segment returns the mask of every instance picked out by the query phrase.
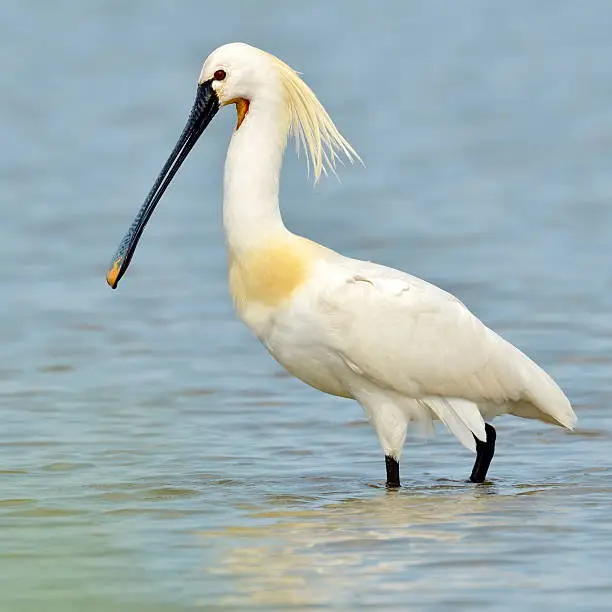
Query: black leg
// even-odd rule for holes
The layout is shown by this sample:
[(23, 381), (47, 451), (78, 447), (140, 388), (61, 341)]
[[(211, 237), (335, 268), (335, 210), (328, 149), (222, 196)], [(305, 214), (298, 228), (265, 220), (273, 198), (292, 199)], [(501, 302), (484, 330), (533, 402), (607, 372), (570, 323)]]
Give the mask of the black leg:
[(396, 488), (400, 487), (399, 466), (399, 462), (394, 458), (390, 456), (385, 456), (386, 468), (387, 480), (386, 485), (390, 488)]
[(486, 438), (486, 442), (476, 439), (476, 447), (477, 455), (472, 472), (470, 477), (470, 481), (476, 483), (480, 483), (484, 482), (491, 462), (494, 455), (495, 448), (496, 434), (494, 427), (489, 424), (485, 424)]

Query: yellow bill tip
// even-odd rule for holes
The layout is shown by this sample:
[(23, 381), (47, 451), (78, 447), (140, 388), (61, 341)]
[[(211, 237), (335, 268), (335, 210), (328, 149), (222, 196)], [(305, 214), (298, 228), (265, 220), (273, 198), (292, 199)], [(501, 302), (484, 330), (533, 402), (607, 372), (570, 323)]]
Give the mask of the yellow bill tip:
[(114, 289), (117, 287), (118, 279), (120, 271), (120, 265), (123, 258), (117, 258), (113, 263), (111, 267), (107, 272), (106, 276), (106, 280), (109, 286)]

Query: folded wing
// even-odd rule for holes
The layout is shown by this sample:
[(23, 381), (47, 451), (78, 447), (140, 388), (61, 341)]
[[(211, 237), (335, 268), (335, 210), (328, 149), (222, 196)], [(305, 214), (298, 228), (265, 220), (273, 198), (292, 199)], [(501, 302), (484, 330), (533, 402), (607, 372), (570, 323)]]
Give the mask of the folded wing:
[[(348, 260), (343, 270), (321, 295), (318, 305), (321, 314), (327, 318), (330, 349), (335, 350), (353, 370), (377, 385), (412, 398), (423, 399), (443, 422), (459, 421), (453, 429), (459, 431), (463, 424), (479, 438), (484, 432), (468, 405), (483, 407), (492, 405), (505, 407), (501, 411), (528, 418), (535, 418), (572, 429), (576, 422), (576, 417), (567, 398), (551, 377), (519, 350), (484, 325), (454, 296), (422, 280), (392, 269), (367, 262)], [(468, 402), (460, 409), (457, 400)], [(449, 402), (444, 402), (439, 398), (448, 398)]]

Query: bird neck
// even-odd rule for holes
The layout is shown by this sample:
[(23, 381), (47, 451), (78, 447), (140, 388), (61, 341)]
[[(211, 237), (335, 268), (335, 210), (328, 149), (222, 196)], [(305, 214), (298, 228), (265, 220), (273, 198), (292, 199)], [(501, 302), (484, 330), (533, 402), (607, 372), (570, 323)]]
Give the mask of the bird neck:
[(237, 255), (264, 245), (268, 241), (288, 232), (283, 223), (279, 207), (279, 179), (288, 130), (288, 122), (281, 119), (287, 114), (281, 104), (272, 100), (251, 101), (247, 114), (231, 138), (225, 165), (224, 180), (223, 219), (227, 245), (231, 253)]

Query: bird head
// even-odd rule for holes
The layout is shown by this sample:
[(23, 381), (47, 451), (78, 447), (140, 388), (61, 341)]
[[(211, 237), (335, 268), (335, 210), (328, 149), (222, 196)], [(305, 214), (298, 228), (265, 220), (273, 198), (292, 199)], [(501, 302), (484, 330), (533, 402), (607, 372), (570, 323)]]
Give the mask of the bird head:
[(303, 148), (316, 180), (329, 169), (333, 171), (340, 152), (351, 161), (360, 157), (341, 134), (313, 92), (293, 69), (273, 55), (244, 43), (229, 43), (218, 48), (205, 60), (199, 76), (195, 100), (183, 131), (148, 195), (114, 255), (106, 276), (109, 285), (115, 289), (128, 267), (148, 221), (174, 176), (199, 138), (221, 107), (234, 104), (237, 110), (237, 131), (244, 130), (246, 124), (258, 114), (267, 116), (279, 124), (283, 148), (287, 135), (292, 133)]

